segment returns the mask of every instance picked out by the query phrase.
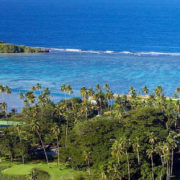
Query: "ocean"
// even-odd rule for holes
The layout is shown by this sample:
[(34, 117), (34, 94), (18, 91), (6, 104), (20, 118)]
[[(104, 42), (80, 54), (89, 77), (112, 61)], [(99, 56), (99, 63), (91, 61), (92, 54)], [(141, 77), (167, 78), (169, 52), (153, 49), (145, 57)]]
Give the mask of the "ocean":
[(98, 83), (102, 85), (107, 81), (115, 93), (123, 93), (127, 94), (130, 86), (133, 86), (138, 92), (146, 85), (152, 93), (157, 84), (162, 86), (166, 95), (171, 96), (180, 85), (180, 17), (180, 1), (176, 0), (110, 0), (79, 0), (75, 1), (69, 0), (37, 0), (0, 0), (0, 39), (10, 43), (21, 44), (37, 47), (45, 47), (51, 50), (49, 54), (32, 54), (0, 55), (0, 84), (9, 85), (16, 95), (21, 91), (26, 90), (38, 82), (44, 87), (49, 87), (52, 92), (57, 95), (62, 97), (60, 90), (60, 85), (64, 83), (69, 84), (73, 87), (74, 95), (79, 95), (79, 90), (82, 86), (93, 87)]

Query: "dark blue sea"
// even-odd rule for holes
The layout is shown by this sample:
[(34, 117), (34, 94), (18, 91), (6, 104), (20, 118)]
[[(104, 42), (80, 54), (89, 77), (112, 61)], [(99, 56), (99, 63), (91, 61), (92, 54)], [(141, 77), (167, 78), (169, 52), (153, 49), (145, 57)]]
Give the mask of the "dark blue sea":
[(165, 90), (165, 94), (170, 96), (174, 94), (175, 89), (180, 86), (180, 1), (176, 0), (90, 0), (26, 0), (0, 0), (0, 39), (10, 43), (21, 44), (37, 47), (43, 47), (50, 48), (51, 52), (48, 54), (42, 54), (0, 55), (0, 84), (9, 85), (16, 92), (26, 90), (38, 82), (44, 87), (49, 87), (53, 93), (60, 93), (59, 87), (62, 83), (71, 84), (74, 90), (75, 95), (78, 95), (78, 91), (82, 86), (93, 87), (98, 83), (102, 85), (107, 81), (115, 93), (128, 93), (129, 86), (133, 86), (138, 92), (145, 84), (153, 93), (153, 89), (158, 85), (162, 85)]

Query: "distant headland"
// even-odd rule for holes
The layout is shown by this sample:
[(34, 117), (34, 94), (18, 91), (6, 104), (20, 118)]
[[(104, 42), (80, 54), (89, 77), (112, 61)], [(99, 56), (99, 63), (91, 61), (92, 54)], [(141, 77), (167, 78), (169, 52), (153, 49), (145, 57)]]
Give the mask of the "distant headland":
[(6, 43), (4, 41), (0, 41), (0, 53), (48, 53), (49, 51), (49, 49), (41, 48), (31, 47), (22, 45), (18, 45)]

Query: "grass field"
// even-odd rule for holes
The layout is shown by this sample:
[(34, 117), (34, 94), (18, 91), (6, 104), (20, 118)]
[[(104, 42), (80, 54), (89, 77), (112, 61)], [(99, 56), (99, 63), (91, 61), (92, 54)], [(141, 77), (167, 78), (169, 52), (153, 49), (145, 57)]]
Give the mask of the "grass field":
[(0, 167), (5, 167), (10, 166), (2, 171), (1, 173), (5, 175), (12, 176), (25, 176), (29, 175), (32, 171), (34, 169), (38, 169), (47, 172), (50, 176), (50, 180), (67, 180), (74, 179), (74, 175), (75, 176), (82, 174), (80, 175), (86, 175), (86, 172), (76, 171), (72, 169), (68, 168), (67, 169), (65, 165), (61, 165), (59, 168), (55, 163), (50, 163), (48, 168), (48, 165), (43, 163), (32, 163), (24, 164), (9, 163), (9, 165), (6, 161), (5, 163), (0, 163)]
[(0, 121), (0, 126), (3, 125), (17, 125), (18, 123), (19, 122), (9, 121)]

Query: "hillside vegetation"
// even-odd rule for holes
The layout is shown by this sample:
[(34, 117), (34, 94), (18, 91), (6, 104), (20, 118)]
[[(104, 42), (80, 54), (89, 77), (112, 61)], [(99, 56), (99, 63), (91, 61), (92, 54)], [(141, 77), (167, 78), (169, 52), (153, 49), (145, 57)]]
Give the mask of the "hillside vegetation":
[(0, 53), (46, 53), (50, 51), (48, 49), (36, 48), (22, 45), (18, 45), (6, 43), (2, 41), (0, 41)]

